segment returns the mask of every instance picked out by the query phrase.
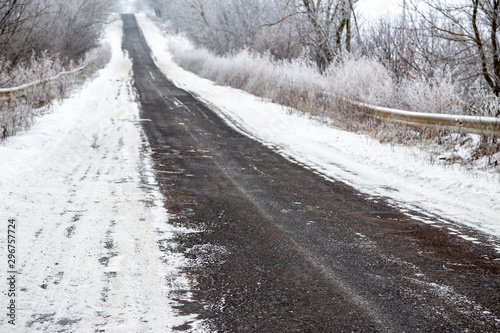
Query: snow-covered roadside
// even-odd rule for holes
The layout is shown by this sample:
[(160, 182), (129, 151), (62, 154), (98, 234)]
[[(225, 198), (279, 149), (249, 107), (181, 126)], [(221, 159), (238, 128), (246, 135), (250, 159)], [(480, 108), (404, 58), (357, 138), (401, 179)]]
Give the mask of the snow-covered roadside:
[(16, 242), (16, 298), (7, 297), (7, 282), (0, 286), (0, 304), (5, 310), (12, 298), (17, 304), (15, 326), (8, 323), (9, 318), (5, 315), (0, 316), (0, 332), (23, 332), (39, 330), (46, 332), (96, 332), (102, 330), (108, 332), (157, 332), (172, 331), (175, 327), (189, 323), (194, 327), (202, 325), (190, 316), (182, 316), (174, 308), (178, 304), (171, 299), (189, 300), (189, 284), (180, 269), (189, 263), (184, 257), (169, 251), (174, 245), (172, 241), (174, 234), (187, 231), (167, 224), (168, 216), (156, 184), (139, 121), (139, 108), (135, 101), (130, 76), (132, 63), (121, 50), (122, 24), (118, 15), (107, 31), (106, 38), (112, 47), (112, 59), (95, 80), (87, 84), (81, 92), (55, 106), (52, 113), (39, 118), (32, 129), (11, 138), (0, 149), (0, 235), (0, 246), (2, 262), (0, 266), (0, 280), (7, 281), (7, 221), (12, 218), (17, 221)]
[(267, 102), (245, 92), (227, 87), (216, 86), (211, 82), (184, 70), (174, 63), (166, 47), (167, 39), (145, 15), (136, 15), (139, 23), (156, 59), (157, 63), (167, 76), (179, 86), (194, 93), (202, 99), (213, 105), (215, 110), (232, 126), (277, 150), (285, 156), (334, 180), (341, 180), (374, 197), (389, 197), (400, 207), (415, 210), (422, 210), (422, 214), (429, 215), (430, 219), (424, 221), (431, 224), (436, 218), (432, 214), (461, 223), (487, 233), (500, 238), (500, 175), (478, 171), (469, 171), (456, 167), (446, 167), (429, 163), (428, 153), (416, 148), (383, 144), (367, 136), (346, 132), (329, 127), (315, 120), (302, 116), (288, 114), (282, 106)]

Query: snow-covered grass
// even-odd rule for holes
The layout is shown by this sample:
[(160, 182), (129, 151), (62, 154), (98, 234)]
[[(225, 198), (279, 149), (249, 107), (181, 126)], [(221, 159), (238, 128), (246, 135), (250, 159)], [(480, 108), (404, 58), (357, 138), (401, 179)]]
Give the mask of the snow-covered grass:
[[(435, 213), (430, 220), (438, 221), (438, 215), (500, 237), (500, 175), (494, 170), (468, 169), (456, 164), (443, 165), (442, 161), (448, 159), (447, 153), (441, 151), (440, 145), (428, 146), (424, 149), (395, 143), (382, 143), (368, 135), (347, 132), (330, 126), (316, 117), (308, 117), (296, 112), (288, 112), (288, 108), (240, 90), (215, 84), (183, 69), (174, 62), (176, 50), (172, 49), (173, 45), (189, 48), (186, 41), (173, 36), (165, 36), (155, 24), (145, 16), (138, 15), (138, 20), (159, 66), (169, 78), (182, 88), (189, 90), (211, 105), (229, 125), (275, 149), (288, 158), (314, 170), (333, 180), (341, 180), (376, 198), (383, 197), (391, 198), (400, 206)], [(317, 82), (315, 73), (309, 71), (307, 64), (303, 64), (300, 71), (294, 71), (295, 76), (286, 76), (287, 80), (277, 81), (275, 85), (283, 84), (301, 89), (301, 84), (293, 81), (308, 82), (322, 88), (325, 81)], [(446, 139), (456, 146), (455, 155), (465, 155), (481, 139), (477, 136), (463, 137), (450, 135)], [(246, 61), (256, 56), (247, 55), (239, 59), (240, 73), (255, 71), (259, 75), (279, 75), (257, 58), (260, 67), (249, 69), (251, 65)], [(207, 54), (201, 53), (196, 64), (200, 64)], [(241, 83), (248, 85), (250, 81), (239, 78)], [(223, 66), (213, 62), (214, 67)], [(309, 95), (304, 89), (303, 97)], [(284, 62), (282, 66), (293, 66)]]
[[(0, 249), (7, 254), (7, 221), (14, 218), (17, 222), (16, 237), (16, 268), (18, 272), (16, 290), (17, 317), (15, 327), (8, 323), (6, 315), (0, 317), (0, 332), (97, 332), (158, 332), (175, 331), (175, 326), (198, 325), (195, 317), (178, 313), (176, 299), (189, 301), (189, 281), (181, 270), (189, 263), (182, 253), (175, 253), (174, 235), (188, 231), (168, 224), (169, 216), (154, 176), (147, 142), (140, 126), (139, 109), (131, 82), (132, 63), (121, 50), (122, 26), (120, 20), (116, 20), (107, 31), (106, 38), (111, 45), (112, 59), (106, 67), (98, 72), (96, 79), (87, 82), (80, 92), (74, 91), (68, 99), (54, 103), (53, 112), (40, 116), (31, 129), (8, 138), (0, 148), (0, 222), (0, 233), (6, 237), (0, 237)], [(9, 304), (7, 284), (3, 282), (0, 291), (0, 304)], [(6, 281), (8, 258), (4, 257), (0, 279)]]

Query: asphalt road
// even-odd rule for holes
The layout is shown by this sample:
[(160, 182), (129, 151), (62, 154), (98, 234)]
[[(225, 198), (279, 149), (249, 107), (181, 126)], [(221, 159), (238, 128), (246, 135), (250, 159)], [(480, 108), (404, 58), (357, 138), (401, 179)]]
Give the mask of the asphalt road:
[[(332, 182), (284, 158), (270, 149), (230, 128), (211, 109), (189, 93), (178, 88), (163, 75), (150, 56), (150, 50), (139, 30), (134, 15), (122, 15), (124, 22), (123, 47), (133, 60), (133, 77), (141, 107), (141, 118), (152, 120), (142, 124), (152, 149), (156, 175), (173, 223), (198, 231), (179, 236), (173, 250), (186, 253), (194, 262), (188, 272), (194, 283), (193, 302), (185, 302), (179, 310), (185, 313), (194, 313), (208, 322), (212, 330), (222, 332), (417, 332), (492, 332), (500, 330), (500, 264), (497, 253), (485, 244), (476, 244), (452, 234), (443, 228), (434, 227), (414, 219), (385, 203), (384, 199), (373, 200), (338, 181)], [(188, 324), (178, 330), (190, 330)]]

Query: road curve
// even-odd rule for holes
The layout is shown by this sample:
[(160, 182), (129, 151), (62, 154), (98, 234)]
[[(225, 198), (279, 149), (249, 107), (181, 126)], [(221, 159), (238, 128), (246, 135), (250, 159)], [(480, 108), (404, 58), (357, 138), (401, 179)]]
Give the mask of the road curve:
[[(388, 205), (383, 198), (371, 199), (340, 182), (333, 182), (284, 158), (277, 153), (229, 127), (209, 108), (189, 93), (178, 88), (163, 75), (152, 59), (150, 50), (132, 14), (123, 14), (124, 34), (123, 46), (133, 61), (134, 86), (138, 93), (142, 118), (152, 120), (142, 123), (152, 149), (157, 178), (173, 223), (191, 228), (194, 232), (179, 236), (174, 250), (184, 252), (194, 263), (187, 273), (194, 281), (193, 302), (184, 302), (179, 311), (193, 313), (206, 320), (212, 330), (223, 332), (332, 332), (344, 331), (383, 332), (492, 332), (500, 330), (500, 266), (497, 253), (487, 246), (473, 243), (439, 228), (428, 225)], [(187, 325), (178, 329), (190, 331)]]

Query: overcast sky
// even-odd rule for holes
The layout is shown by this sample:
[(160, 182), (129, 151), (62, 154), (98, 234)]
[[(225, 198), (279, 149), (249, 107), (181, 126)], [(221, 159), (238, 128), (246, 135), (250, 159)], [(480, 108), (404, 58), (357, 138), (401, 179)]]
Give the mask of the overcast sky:
[(376, 19), (381, 16), (388, 14), (393, 14), (401, 11), (401, 6), (402, 0), (359, 0), (357, 7), (358, 11), (367, 19)]

